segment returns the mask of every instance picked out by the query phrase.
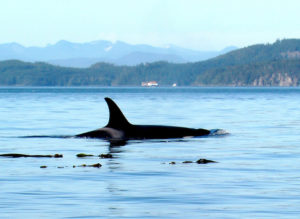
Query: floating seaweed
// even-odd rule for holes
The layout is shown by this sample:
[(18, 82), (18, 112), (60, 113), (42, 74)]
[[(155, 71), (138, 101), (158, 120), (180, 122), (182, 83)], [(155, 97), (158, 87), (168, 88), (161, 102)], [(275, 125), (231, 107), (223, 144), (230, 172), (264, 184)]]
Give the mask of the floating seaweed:
[(196, 163), (201, 164), (214, 163), (218, 163), (215, 161), (204, 159), (200, 159), (196, 161)]
[(48, 155), (29, 155), (25, 154), (13, 153), (9, 153), (7, 154), (0, 154), (0, 156), (5, 157), (18, 158), (23, 157), (27, 157), (42, 158), (62, 158), (63, 156), (62, 154)]
[[(76, 156), (80, 158), (87, 157), (91, 157), (95, 155), (90, 154), (80, 153), (76, 155)], [(108, 154), (110, 153), (106, 154), (101, 154), (97, 157), (104, 158), (113, 158), (112, 154)]]
[(76, 156), (80, 158), (85, 157), (90, 157), (95, 155), (90, 154), (80, 153), (76, 155)]
[[(200, 159), (194, 162), (195, 161), (184, 161), (181, 163), (186, 164), (193, 163), (202, 164), (213, 163), (217, 163), (216, 161), (204, 159)], [(171, 162), (169, 162), (169, 164), (174, 165), (177, 163), (174, 161)], [(164, 164), (166, 163), (161, 163)]]
[(192, 161), (183, 161), (182, 163), (186, 164), (189, 163), (195, 163)]
[(106, 154), (100, 154), (99, 157), (102, 158), (113, 158), (112, 154), (108, 154), (110, 153)]
[(96, 164), (89, 165), (83, 164), (78, 166), (74, 165), (73, 164), (73, 168), (80, 167), (91, 167), (100, 168), (102, 165), (100, 163), (96, 163)]

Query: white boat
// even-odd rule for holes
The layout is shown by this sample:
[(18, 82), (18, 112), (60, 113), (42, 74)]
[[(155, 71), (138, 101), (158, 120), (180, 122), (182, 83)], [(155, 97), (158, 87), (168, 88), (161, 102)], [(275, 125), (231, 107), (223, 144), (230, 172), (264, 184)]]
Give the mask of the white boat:
[(150, 81), (148, 82), (143, 82), (142, 81), (141, 86), (150, 87), (157, 87), (158, 85), (159, 84), (155, 81)]

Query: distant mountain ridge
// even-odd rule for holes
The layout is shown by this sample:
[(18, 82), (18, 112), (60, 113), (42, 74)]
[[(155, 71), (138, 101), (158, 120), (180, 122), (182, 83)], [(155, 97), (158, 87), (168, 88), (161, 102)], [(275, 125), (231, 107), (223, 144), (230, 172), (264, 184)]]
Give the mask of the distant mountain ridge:
[(300, 86), (300, 39), (287, 39), (283, 40), (279, 40), (272, 44), (258, 44), (235, 50), (211, 59), (204, 61), (179, 64), (181, 63), (157, 62), (145, 63), (134, 66), (120, 66), (108, 63), (100, 62), (94, 64), (88, 68), (79, 68), (61, 67), (41, 62), (32, 63), (15, 60), (3, 61), (0, 62), (0, 86), (140, 86), (142, 82), (155, 81), (161, 86), (170, 86), (175, 83), (179, 86)]
[(109, 41), (102, 40), (84, 43), (75, 43), (64, 40), (61, 40), (54, 44), (47, 45), (46, 47), (25, 47), (17, 43), (0, 44), (0, 60), (7, 60), (14, 59), (33, 62), (40, 61), (67, 67), (88, 67), (98, 62), (106, 62), (118, 65), (130, 65), (128, 66), (158, 61), (165, 61), (173, 63), (183, 63), (200, 61), (215, 57), (237, 48), (232, 46), (220, 51), (199, 51), (182, 48), (172, 45), (166, 48), (147, 45), (143, 44), (133, 45), (120, 41), (114, 43)]

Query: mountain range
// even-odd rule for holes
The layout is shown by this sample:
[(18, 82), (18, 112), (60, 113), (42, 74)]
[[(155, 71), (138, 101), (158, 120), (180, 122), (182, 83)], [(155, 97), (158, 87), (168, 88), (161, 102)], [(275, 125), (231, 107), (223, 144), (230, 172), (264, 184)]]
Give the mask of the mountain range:
[(208, 60), (188, 63), (173, 63), (161, 61), (160, 62), (144, 63), (135, 66), (117, 65), (109, 63), (99, 62), (87, 68), (62, 67), (43, 62), (27, 62), (15, 60), (0, 61), (0, 86), (140, 86), (142, 82), (156, 81), (161, 86), (171, 86), (175, 83), (179, 86), (300, 86), (300, 39), (285, 39), (283, 40), (278, 40), (272, 44), (258, 44), (235, 50)]
[(86, 68), (98, 62), (105, 62), (117, 65), (126, 65), (130, 66), (158, 61), (164, 61), (172, 63), (183, 63), (200, 61), (209, 59), (233, 50), (237, 49), (237, 47), (231, 46), (219, 51), (200, 51), (182, 48), (174, 45), (171, 45), (167, 47), (156, 47), (144, 44), (132, 45), (121, 41), (111, 42), (102, 40), (84, 43), (75, 43), (63, 40), (61, 40), (54, 44), (50, 44), (44, 47), (26, 47), (17, 43), (12, 43), (0, 44), (0, 60), (9, 60), (13, 59), (32, 62), (45, 62), (56, 65), (67, 67), (73, 67)]

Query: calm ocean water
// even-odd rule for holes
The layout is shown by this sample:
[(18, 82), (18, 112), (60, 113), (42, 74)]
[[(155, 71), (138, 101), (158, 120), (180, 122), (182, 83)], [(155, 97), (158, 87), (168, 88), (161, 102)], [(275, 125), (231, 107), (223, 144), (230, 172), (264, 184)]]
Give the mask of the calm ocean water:
[[(300, 218), (300, 88), (294, 88), (57, 88), (0, 88), (0, 153), (49, 154), (63, 154), (64, 158), (16, 158), (0, 157), (0, 218), (104, 218), (111, 217), (122, 218)], [(131, 141), (123, 146), (111, 146), (107, 141), (70, 138), (60, 138), (54, 136), (69, 136), (101, 127), (107, 124), (108, 110), (104, 100), (106, 96), (115, 100), (129, 120), (135, 124), (152, 124), (173, 125), (200, 128), (225, 130), (230, 134), (213, 136), (202, 138), (136, 141)], [(110, 153), (115, 157), (110, 159), (101, 159), (97, 157), (77, 158), (78, 152), (96, 155)], [(195, 163), (184, 164), (183, 161), (195, 161), (201, 158), (213, 160), (218, 163), (199, 164)], [(102, 163), (102, 168), (86, 167), (72, 167), (84, 164), (89, 164)], [(25, 136), (52, 136), (52, 138), (38, 137), (33, 138)], [(40, 168), (43, 164), (48, 168)]]

